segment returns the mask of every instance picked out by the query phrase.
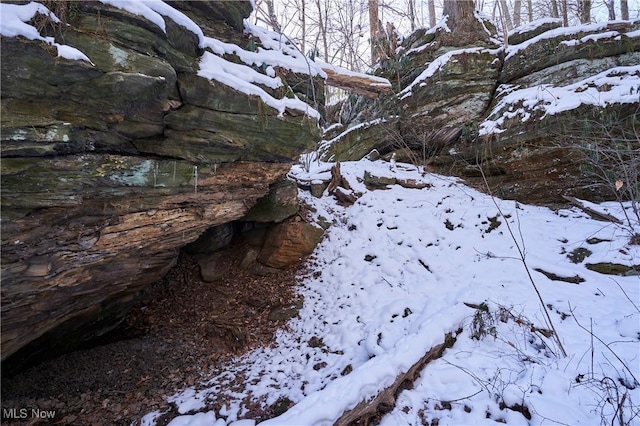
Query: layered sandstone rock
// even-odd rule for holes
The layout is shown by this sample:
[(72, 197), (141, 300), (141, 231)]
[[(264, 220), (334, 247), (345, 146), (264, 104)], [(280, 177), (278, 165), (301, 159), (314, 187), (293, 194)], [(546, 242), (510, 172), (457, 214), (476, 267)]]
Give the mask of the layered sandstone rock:
[[(486, 189), (485, 178), (493, 192), (502, 197), (543, 204), (563, 203), (563, 194), (594, 200), (611, 199), (613, 186), (601, 178), (608, 170), (621, 168), (622, 164), (592, 163), (589, 141), (608, 141), (604, 146), (625, 146), (623, 156), (640, 149), (634, 123), (640, 110), (640, 98), (634, 85), (639, 76), (634, 67), (640, 62), (640, 23), (636, 21), (563, 28), (558, 20), (549, 19), (527, 25), (509, 34), (507, 45), (500, 45), (493, 32), (493, 46), (484, 33), (464, 46), (447, 44), (448, 33), (441, 28), (417, 31), (405, 40), (395, 57), (381, 64), (378, 72), (394, 83), (395, 94), (381, 97), (374, 101), (353, 96), (343, 104), (339, 118), (347, 130), (320, 145), (324, 158), (335, 161), (358, 160), (375, 150), (383, 156), (396, 152), (398, 159), (427, 166), (429, 170), (466, 177), (469, 182)], [(576, 105), (565, 107), (569, 102), (554, 95), (559, 92), (579, 100)], [(488, 33), (493, 29), (485, 25)]]
[[(510, 47), (503, 64), (496, 92), (475, 145), (461, 144), (459, 151), (478, 159), (484, 168), (495, 172), (489, 173), (488, 182), (498, 196), (538, 203), (556, 203), (564, 201), (563, 195), (598, 201), (614, 198), (613, 184), (607, 183), (600, 168), (624, 170), (624, 163), (600, 163), (590, 150), (594, 143), (600, 143), (604, 149), (623, 145), (640, 153), (640, 141), (634, 129), (640, 107), (640, 96), (633, 95), (634, 87), (615, 87), (615, 81), (608, 77), (623, 76), (631, 70), (626, 78), (640, 77), (640, 72), (632, 70), (640, 61), (640, 22), (615, 22), (606, 24), (592, 24), (580, 32), (568, 27), (529, 32), (528, 37), (512, 37), (520, 43)], [(459, 173), (471, 177), (478, 172), (478, 167), (472, 164)], [(532, 100), (530, 95), (526, 101), (512, 101), (529, 90), (537, 93)], [(621, 96), (632, 94), (634, 102), (620, 102)], [(575, 102), (579, 106), (564, 109), (562, 103)], [(610, 101), (600, 102), (609, 96), (609, 91), (616, 93)], [(496, 130), (484, 132), (495, 123), (498, 123)], [(541, 29), (547, 29), (550, 24), (543, 24)]]
[[(55, 47), (21, 37), (2, 37), (2, 359), (20, 360), (66, 350), (115, 328), (130, 308), (140, 290), (163, 275), (174, 264), (178, 250), (199, 237), (208, 228), (242, 219), (275, 182), (281, 181), (296, 156), (315, 142), (317, 121), (298, 110), (279, 111), (266, 105), (260, 98), (197, 75), (202, 48), (198, 35), (165, 15), (165, 31), (142, 16), (97, 2), (69, 2), (68, 24), (62, 33), (49, 29), (58, 42), (78, 48), (93, 62), (56, 57)], [(169, 2), (195, 20), (205, 32), (225, 42), (245, 46), (248, 40), (243, 32), (243, 21), (251, 11), (250, 1)], [(302, 92), (265, 89), (272, 96), (304, 96), (312, 84), (315, 92), (322, 93), (322, 79), (309, 75)], [(286, 88), (288, 74), (294, 81), (302, 75), (279, 70)], [(229, 61), (239, 58), (223, 55)]]

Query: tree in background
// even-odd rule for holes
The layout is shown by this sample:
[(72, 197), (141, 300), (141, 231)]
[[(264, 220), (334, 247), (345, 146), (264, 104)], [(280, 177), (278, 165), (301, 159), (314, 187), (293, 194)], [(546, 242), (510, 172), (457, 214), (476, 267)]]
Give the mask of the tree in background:
[(381, 29), (379, 23), (379, 9), (378, 0), (368, 0), (369, 23), (370, 33), (371, 64), (374, 65), (381, 58), (380, 51), (380, 40)]
[(562, 0), (562, 12), (563, 24), (565, 27), (569, 26), (568, 15), (568, 7), (567, 0)]
[(472, 0), (444, 0), (443, 5), (443, 16), (447, 16), (447, 25), (451, 32), (445, 34), (442, 41), (447, 44), (453, 46), (462, 46), (482, 40), (488, 41), (489, 37), (481, 23), (477, 20), (475, 12), (475, 2)]
[[(261, 16), (261, 20), (266, 23), (270, 26), (275, 30), (279, 32), (282, 30), (280, 24), (276, 15), (275, 8), (273, 0), (259, 0), (256, 4), (256, 10)], [(259, 7), (260, 5), (264, 5), (264, 7)]]
[(415, 0), (407, 0), (408, 18), (409, 18), (410, 28), (411, 32), (415, 31), (416, 27), (416, 21), (415, 4)]
[(511, 18), (507, 4), (506, 0), (500, 0), (499, 6), (500, 8), (500, 14), (505, 26), (507, 30), (511, 30), (514, 27)]
[(316, 0), (317, 14), (317, 23), (318, 31), (313, 48), (314, 52), (319, 52), (318, 44), (319, 38), (321, 38), (323, 50), (322, 51), (322, 56), (326, 59), (328, 55), (327, 22), (328, 10), (329, 3), (325, 1), (323, 2), (320, 0)]
[(591, 20), (591, 6), (592, 8), (591, 0), (580, 0), (578, 3), (579, 9), (578, 7), (578, 11), (580, 18), (580, 22), (583, 23), (589, 23)]
[(517, 27), (521, 25), (521, 19), (522, 1), (520, 0), (514, 0), (513, 15), (513, 23), (514, 27)]
[(609, 20), (614, 20), (616, 19), (615, 8), (614, 0), (606, 0), (606, 3), (605, 3), (609, 13)]
[(628, 0), (621, 0), (620, 3), (621, 14), (621, 18), (624, 20), (629, 20), (629, 13)]
[[(355, 0), (255, 0), (256, 10), (253, 16), (256, 21), (285, 34), (309, 57), (319, 57), (328, 62), (357, 71), (365, 71), (375, 64), (377, 58), (389, 56), (383, 49), (383, 44), (392, 34), (385, 30), (390, 22), (400, 34), (406, 35), (422, 26), (435, 27), (445, 8), (450, 20), (447, 25), (452, 26), (454, 21), (460, 21), (461, 28), (466, 28), (466, 17), (472, 18), (474, 2), (469, 0)], [(628, 20), (631, 14), (638, 14), (637, 2), (631, 2), (633, 10), (629, 10), (629, 0), (509, 0), (477, 0), (474, 6), (492, 15), (502, 34), (514, 27), (521, 25), (523, 20), (530, 22), (538, 18), (553, 17), (562, 18), (564, 25), (590, 22), (608, 17), (613, 20), (618, 16)], [(462, 45), (473, 37), (461, 29), (452, 40), (454, 45)], [(468, 24), (472, 33), (477, 29), (475, 19), (469, 19)]]

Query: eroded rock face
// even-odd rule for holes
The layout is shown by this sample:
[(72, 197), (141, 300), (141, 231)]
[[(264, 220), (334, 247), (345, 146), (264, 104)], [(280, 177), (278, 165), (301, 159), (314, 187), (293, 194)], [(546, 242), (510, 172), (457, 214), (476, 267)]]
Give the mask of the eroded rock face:
[[(396, 94), (370, 101), (352, 96), (342, 105), (341, 122), (348, 128), (339, 136), (322, 144), (324, 158), (336, 161), (357, 160), (375, 150), (388, 159), (393, 150), (399, 159), (425, 165), (430, 171), (461, 176), (480, 189), (486, 190), (485, 177), (495, 195), (531, 203), (548, 204), (562, 203), (565, 195), (597, 201), (613, 198), (613, 184), (604, 182), (596, 176), (612, 169), (621, 169), (620, 164), (596, 163), (589, 158), (589, 147), (579, 149), (580, 140), (613, 140), (630, 152), (640, 149), (634, 126), (640, 106), (640, 98), (636, 95), (633, 101), (599, 103), (597, 98), (623, 90), (606, 79), (625, 74), (633, 81), (639, 74), (631, 68), (640, 62), (640, 22), (615, 22), (575, 28), (562, 28), (559, 20), (549, 19), (526, 26), (509, 35), (509, 46), (490, 45), (484, 38), (465, 46), (449, 46), (440, 31), (419, 30), (403, 41), (401, 51), (392, 59), (382, 64), (378, 72), (394, 83)], [(580, 93), (595, 88), (594, 101), (588, 99), (567, 108), (559, 107), (547, 112), (545, 106), (571, 102), (567, 99), (557, 100), (552, 93), (556, 88), (564, 92), (563, 97), (579, 97)], [(620, 95), (633, 96), (638, 89), (628, 84)], [(537, 91), (537, 97), (526, 91)]]
[(244, 218), (244, 221), (265, 222), (273, 222), (277, 223), (281, 222), (295, 214), (299, 211), (298, 192), (297, 187), (295, 182), (288, 180), (282, 180), (271, 185), (269, 193), (257, 201), (253, 208), (247, 214)]
[[(429, 157), (457, 140), (469, 123), (480, 121), (491, 102), (500, 71), (501, 62), (498, 58), (498, 47), (490, 42), (486, 32), (473, 44), (463, 46), (446, 44), (451, 38), (446, 31), (439, 29), (435, 31), (419, 30), (403, 42), (402, 49), (397, 56), (381, 64), (379, 73), (393, 82), (396, 94), (382, 97), (375, 101), (351, 100), (357, 113), (350, 117), (343, 116), (346, 122), (359, 125), (352, 131), (348, 131), (327, 149), (324, 158), (339, 161), (355, 160), (363, 157), (375, 149), (382, 154), (395, 150), (426, 150), (425, 156)], [(342, 110), (349, 112), (349, 101)], [(485, 25), (478, 21), (478, 26)]]
[(264, 265), (275, 268), (280, 268), (288, 266), (298, 262), (302, 258), (311, 254), (322, 238), (324, 231), (320, 228), (300, 220), (289, 220), (274, 226), (269, 230), (266, 236), (265, 243), (257, 260)]
[(631, 149), (640, 150), (637, 134), (629, 140), (623, 134), (631, 134), (640, 106), (640, 97), (636, 96), (636, 103), (609, 103), (605, 106), (583, 104), (578, 107), (547, 114), (530, 106), (530, 110), (523, 111), (529, 118), (515, 111), (521, 106), (502, 101), (514, 91), (542, 90), (539, 105), (551, 103), (545, 97), (545, 91), (580, 84), (575, 89), (575, 97), (590, 87), (597, 88), (596, 98), (610, 90), (619, 91), (596, 78), (590, 82), (589, 78), (619, 67), (634, 66), (640, 63), (640, 37), (637, 32), (640, 23), (616, 22), (604, 25), (592, 25), (589, 30), (577, 32), (568, 28), (559, 28), (552, 32), (533, 31), (517, 45), (511, 47), (502, 67), (497, 90), (487, 114), (487, 120), (494, 120), (498, 117), (508, 117), (501, 123), (499, 132), (481, 136), (473, 148), (468, 144), (460, 144), (457, 150), (480, 160), (485, 169), (498, 171), (489, 176), (488, 181), (495, 193), (504, 198), (514, 198), (529, 202), (544, 204), (563, 202), (563, 194), (596, 201), (614, 198), (612, 187), (605, 184), (593, 167), (621, 168), (619, 164), (598, 164), (582, 146), (581, 138), (587, 144), (594, 140), (607, 141), (604, 145), (617, 144), (625, 138)]
[[(280, 114), (256, 98), (196, 75), (202, 50), (195, 34), (165, 17), (166, 33), (143, 17), (96, 2), (76, 2), (62, 41), (83, 51), (94, 63), (56, 58), (55, 48), (19, 37), (2, 37), (2, 361), (12, 356), (14, 364), (74, 348), (79, 343), (105, 333), (118, 324), (135, 301), (140, 290), (163, 275), (174, 263), (179, 249), (198, 238), (206, 229), (242, 219), (260, 198), (268, 194), (272, 183), (282, 180), (292, 161), (302, 150), (313, 145), (317, 130), (317, 122), (301, 113)], [(250, 1), (170, 2), (224, 42), (242, 43), (242, 21), (251, 11)]]

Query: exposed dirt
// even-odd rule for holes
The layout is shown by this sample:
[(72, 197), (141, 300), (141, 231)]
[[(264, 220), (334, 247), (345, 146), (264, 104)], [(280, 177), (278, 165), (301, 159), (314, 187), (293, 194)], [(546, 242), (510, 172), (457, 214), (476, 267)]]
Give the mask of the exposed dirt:
[[(10, 422), (6, 417), (24, 415), (24, 419), (10, 423), (17, 424), (129, 425), (138, 422), (143, 415), (156, 410), (163, 411), (173, 408), (165, 400), (166, 396), (211, 377), (214, 371), (235, 356), (271, 342), (274, 332), (285, 323), (284, 319), (274, 320), (274, 311), (290, 312), (297, 296), (294, 288), (299, 265), (291, 267), (277, 274), (260, 277), (238, 268), (247, 247), (244, 241), (235, 241), (222, 253), (232, 266), (218, 282), (206, 283), (201, 279), (197, 262), (187, 255), (181, 254), (178, 264), (169, 274), (146, 291), (139, 303), (108, 344), (64, 355), (31, 368), (13, 377), (2, 379), (2, 394), (3, 424)], [(55, 419), (46, 421), (34, 418), (32, 409), (55, 410)]]

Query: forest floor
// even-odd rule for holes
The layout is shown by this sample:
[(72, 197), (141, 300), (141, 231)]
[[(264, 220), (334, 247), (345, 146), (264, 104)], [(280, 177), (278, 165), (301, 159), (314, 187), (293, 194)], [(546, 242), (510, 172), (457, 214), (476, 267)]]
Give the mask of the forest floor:
[(158, 424), (166, 424), (176, 414), (167, 397), (184, 388), (206, 380), (219, 372), (220, 368), (237, 356), (261, 346), (270, 345), (275, 331), (286, 322), (277, 318), (280, 309), (286, 313), (295, 297), (294, 287), (298, 270), (303, 264), (293, 266), (277, 275), (257, 276), (238, 268), (244, 252), (244, 242), (236, 241), (223, 252), (232, 266), (221, 280), (209, 284), (201, 279), (197, 262), (190, 256), (181, 254), (177, 264), (168, 275), (150, 287), (119, 329), (113, 335), (110, 342), (91, 348), (67, 354), (32, 367), (12, 377), (2, 377), (2, 409), (26, 410), (26, 419), (11, 424), (45, 424), (51, 421), (34, 419), (30, 413), (33, 408), (55, 412), (54, 424), (106, 425), (128, 425), (138, 422), (143, 415), (151, 411), (168, 412), (167, 420), (158, 419)]
[[(639, 224), (634, 203), (581, 203), (600, 214), (628, 218), (627, 225), (595, 219), (583, 209), (550, 209), (492, 197), (472, 189), (456, 178), (423, 173), (412, 165), (363, 160), (341, 164), (342, 194), (317, 198), (302, 190), (298, 195), (315, 222), (330, 224), (322, 241), (305, 263), (270, 277), (257, 277), (237, 268), (250, 239), (238, 240), (225, 252), (231, 265), (226, 276), (216, 283), (202, 283), (195, 260), (183, 255), (174, 270), (149, 290), (128, 319), (121, 340), (51, 360), (3, 382), (2, 410), (34, 407), (55, 411), (57, 424), (228, 425), (309, 425), (350, 424), (354, 409), (377, 400), (376, 410), (357, 417), (361, 423), (385, 426), (437, 424), (635, 424), (640, 416), (640, 373), (637, 360), (640, 337)], [(314, 162), (309, 170), (294, 165), (291, 174), (300, 182), (329, 181), (334, 165)], [(379, 189), (366, 187), (367, 175), (416, 186), (408, 188), (393, 183)], [(604, 274), (600, 265), (627, 271)]]

